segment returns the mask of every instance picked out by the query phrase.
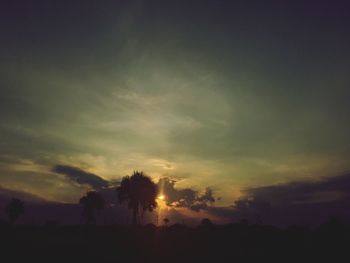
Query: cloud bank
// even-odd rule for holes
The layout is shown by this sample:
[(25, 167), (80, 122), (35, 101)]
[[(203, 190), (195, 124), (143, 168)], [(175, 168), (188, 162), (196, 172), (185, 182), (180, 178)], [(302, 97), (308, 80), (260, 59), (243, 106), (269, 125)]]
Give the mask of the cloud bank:
[(104, 188), (109, 186), (109, 182), (101, 177), (92, 173), (87, 172), (79, 168), (73, 166), (63, 165), (57, 165), (52, 168), (53, 172), (65, 175), (68, 179), (76, 183), (83, 185), (87, 185), (93, 188), (93, 189), (97, 189)]
[(215, 202), (215, 198), (214, 198), (212, 189), (208, 187), (203, 194), (198, 193), (198, 191), (188, 188), (179, 189), (175, 187), (176, 181), (167, 177), (159, 178), (158, 187), (160, 192), (165, 195), (166, 201), (167, 206), (188, 208), (195, 211), (205, 210), (211, 205)]

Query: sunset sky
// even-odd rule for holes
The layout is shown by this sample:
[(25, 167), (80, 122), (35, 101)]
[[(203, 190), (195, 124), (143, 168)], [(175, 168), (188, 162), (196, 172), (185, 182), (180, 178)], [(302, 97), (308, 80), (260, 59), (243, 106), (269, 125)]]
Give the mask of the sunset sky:
[(176, 189), (193, 189), (201, 196), (209, 186), (216, 200), (214, 206), (229, 207), (249, 189), (298, 182), (312, 182), (348, 173), (350, 166), (350, 80), (349, 76), (350, 56), (349, 9), (339, 1), (321, 1), (293, 3), (286, 1), (152, 1), (140, 0), (109, 3), (80, 1), (10, 1), (0, 8), (0, 182), (2, 188), (26, 192), (53, 201), (76, 203), (89, 187), (68, 179), (65, 172), (57, 172), (56, 166), (75, 167), (109, 181), (119, 182), (122, 176), (129, 175), (135, 170), (142, 170), (157, 182), (162, 177), (173, 178)]

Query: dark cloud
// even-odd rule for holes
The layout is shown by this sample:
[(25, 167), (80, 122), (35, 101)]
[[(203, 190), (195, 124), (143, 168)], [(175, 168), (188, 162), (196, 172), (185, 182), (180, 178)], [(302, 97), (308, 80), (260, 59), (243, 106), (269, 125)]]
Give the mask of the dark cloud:
[(159, 179), (158, 186), (160, 190), (166, 197), (166, 202), (168, 206), (185, 207), (195, 211), (206, 210), (211, 204), (215, 202), (215, 198), (214, 198), (212, 189), (208, 187), (202, 195), (201, 195), (196, 191), (190, 188), (179, 189), (175, 188), (176, 180), (171, 179), (166, 177)]
[(194, 201), (196, 198), (196, 192), (193, 190), (189, 188), (181, 189), (177, 189), (175, 188), (176, 180), (173, 180), (169, 178), (165, 177), (166, 178), (161, 178), (158, 183), (158, 188), (166, 197), (166, 201), (167, 205), (173, 205), (176, 203), (177, 206), (185, 207), (189, 207)]
[(61, 174), (65, 175), (67, 178), (79, 184), (86, 185), (87, 185), (95, 189), (97, 189), (104, 188), (109, 186), (109, 182), (99, 176), (92, 173), (87, 172), (76, 167), (65, 165), (57, 165), (52, 168), (52, 171)]
[(104, 199), (107, 205), (112, 207), (118, 204), (117, 199), (116, 187), (121, 182), (117, 180), (112, 180), (108, 181), (97, 175), (88, 172), (76, 167), (64, 165), (55, 165), (51, 170), (57, 173), (64, 174), (68, 179), (80, 185), (87, 185), (91, 187), (97, 191)]
[(325, 178), (319, 181), (293, 182), (285, 184), (253, 188), (247, 190), (247, 195), (255, 200), (266, 201), (276, 206), (280, 205), (304, 203), (311, 203), (324, 202), (342, 199), (349, 196), (350, 192), (350, 173), (329, 178)]
[(215, 202), (215, 199), (213, 195), (213, 190), (211, 188), (207, 187), (204, 194), (199, 196), (197, 199), (198, 202), (211, 203)]
[(230, 214), (224, 215), (232, 218), (232, 220), (239, 220), (245, 218), (253, 222), (261, 222), (275, 225), (284, 226), (292, 224), (300, 224), (317, 225), (323, 223), (331, 218), (336, 217), (345, 220), (350, 220), (350, 211), (346, 208), (350, 206), (350, 174), (346, 174), (327, 178), (317, 181), (294, 182), (283, 184), (246, 189), (247, 197), (236, 201)]
[[(350, 181), (350, 174), (348, 173), (333, 177), (325, 178), (318, 181), (304, 181), (246, 189), (246, 197), (235, 201), (232, 206), (221, 207), (211, 206), (204, 203), (193, 203), (190, 208), (196, 211), (202, 209), (215, 218), (219, 218), (218, 223), (238, 222), (243, 219), (247, 219), (249, 223), (268, 224), (283, 227), (294, 224), (300, 224), (314, 226), (324, 223), (333, 218), (338, 218), (346, 222), (350, 219)], [(202, 196), (209, 196), (208, 192)], [(205, 199), (210, 201), (210, 198)]]

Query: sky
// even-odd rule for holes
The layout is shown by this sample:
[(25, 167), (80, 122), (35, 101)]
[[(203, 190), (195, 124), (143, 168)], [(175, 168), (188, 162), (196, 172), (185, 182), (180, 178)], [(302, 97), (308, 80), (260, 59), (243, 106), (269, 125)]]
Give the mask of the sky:
[[(162, 178), (179, 191), (191, 189), (195, 192), (196, 205), (212, 205), (229, 208), (250, 193), (261, 193), (255, 189), (275, 189), (276, 185), (282, 185), (281, 190), (294, 183), (320, 185), (323, 179), (331, 181), (348, 173), (350, 167), (349, 76), (350, 60), (349, 5), (344, 1), (223, 1), (165, 1), (133, 1), (7, 1), (0, 10), (0, 184), (2, 189), (25, 192), (50, 201), (75, 204), (92, 184), (72, 176), (77, 170), (97, 177), (99, 183), (115, 182), (137, 170), (142, 170), (157, 182)], [(206, 189), (211, 190), (216, 202), (200, 199), (207, 194)]]

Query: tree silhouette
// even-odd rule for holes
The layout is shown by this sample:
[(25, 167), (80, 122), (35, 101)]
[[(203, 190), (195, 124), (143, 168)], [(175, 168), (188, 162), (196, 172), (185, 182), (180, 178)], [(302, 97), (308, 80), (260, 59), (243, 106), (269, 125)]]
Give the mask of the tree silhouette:
[(12, 198), (12, 200), (6, 205), (5, 210), (5, 211), (9, 218), (10, 223), (12, 224), (16, 223), (15, 222), (24, 211), (24, 204), (21, 200), (16, 198)]
[(123, 177), (120, 185), (117, 189), (118, 197), (120, 203), (127, 201), (128, 203), (128, 207), (133, 210), (133, 224), (136, 226), (140, 208), (144, 211), (148, 210), (151, 211), (157, 206), (156, 200), (157, 196), (157, 185), (147, 176), (142, 172), (134, 171), (132, 176), (127, 176)]
[(167, 226), (170, 220), (168, 218), (164, 218), (163, 221), (165, 225), (166, 226)]
[(205, 218), (201, 220), (201, 226), (205, 227), (209, 227), (213, 225), (212, 221), (210, 219), (206, 218)]
[(105, 202), (105, 200), (95, 191), (88, 191), (86, 195), (81, 198), (79, 202), (83, 207), (83, 216), (84, 216), (86, 220), (86, 224), (96, 224), (96, 220), (95, 211), (100, 211), (104, 208)]

